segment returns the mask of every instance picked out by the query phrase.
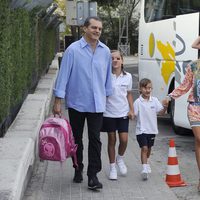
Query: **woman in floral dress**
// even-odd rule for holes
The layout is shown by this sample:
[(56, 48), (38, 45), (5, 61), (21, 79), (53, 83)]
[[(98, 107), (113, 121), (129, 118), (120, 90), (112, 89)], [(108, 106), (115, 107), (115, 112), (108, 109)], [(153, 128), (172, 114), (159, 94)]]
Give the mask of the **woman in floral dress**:
[[(195, 152), (197, 164), (199, 171), (199, 179), (197, 188), (200, 193), (200, 60), (196, 60), (188, 64), (183, 82), (169, 94), (169, 97), (175, 99), (181, 96), (186, 93), (190, 90), (190, 92), (188, 98), (188, 107), (187, 112), (189, 121), (194, 135), (195, 141)], [(200, 37), (198, 37), (194, 42), (192, 45), (192, 48), (200, 49)]]

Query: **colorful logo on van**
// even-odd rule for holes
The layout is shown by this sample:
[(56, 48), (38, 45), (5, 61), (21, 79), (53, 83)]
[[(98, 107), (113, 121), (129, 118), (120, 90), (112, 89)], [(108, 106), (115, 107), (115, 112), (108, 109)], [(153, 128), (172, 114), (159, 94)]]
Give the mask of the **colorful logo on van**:
[(161, 74), (166, 84), (168, 84), (169, 79), (171, 74), (174, 72), (175, 68), (175, 52), (173, 48), (168, 42), (165, 44), (158, 40), (156, 43), (157, 43), (157, 47), (161, 54), (164, 60), (162, 63), (161, 72)]
[(171, 74), (174, 72), (175, 68), (175, 51), (173, 47), (167, 42), (166, 44), (159, 40), (155, 41), (155, 38), (153, 33), (151, 33), (149, 37), (149, 53), (150, 57), (153, 57), (154, 55), (156, 45), (157, 47), (157, 48), (161, 54), (162, 58), (161, 65), (161, 74), (163, 78), (165, 83), (168, 84), (169, 79)]
[(155, 40), (154, 35), (155, 34), (151, 33), (149, 39), (149, 53), (150, 57), (153, 57), (155, 49)]

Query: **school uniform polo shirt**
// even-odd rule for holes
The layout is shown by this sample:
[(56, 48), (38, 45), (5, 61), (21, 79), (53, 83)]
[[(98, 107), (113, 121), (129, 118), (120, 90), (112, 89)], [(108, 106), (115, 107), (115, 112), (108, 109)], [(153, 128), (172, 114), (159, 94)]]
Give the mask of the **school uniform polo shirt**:
[(150, 134), (158, 134), (157, 121), (157, 113), (163, 109), (164, 109), (162, 105), (156, 97), (150, 97), (149, 100), (144, 99), (141, 95), (140, 96), (134, 103), (134, 112), (137, 118), (136, 129), (136, 135), (143, 134), (141, 133)]
[(107, 97), (106, 104), (106, 110), (103, 115), (104, 115), (104, 117), (118, 118), (127, 116), (128, 113), (130, 109), (129, 110), (129, 105), (127, 97), (127, 92), (132, 90), (132, 77), (130, 73), (126, 72), (126, 74), (121, 73), (118, 77), (114, 74), (112, 74), (112, 81), (113, 93), (111, 96)]

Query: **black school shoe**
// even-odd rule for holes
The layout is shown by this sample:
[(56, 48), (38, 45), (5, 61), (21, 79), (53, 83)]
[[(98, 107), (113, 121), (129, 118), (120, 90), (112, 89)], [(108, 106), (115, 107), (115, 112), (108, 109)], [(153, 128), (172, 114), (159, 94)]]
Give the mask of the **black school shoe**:
[(102, 183), (100, 182), (99, 181), (97, 177), (95, 176), (93, 177), (89, 177), (88, 180), (88, 189), (93, 190), (102, 189), (103, 187)]
[(74, 179), (73, 177), (73, 182), (77, 183), (81, 183), (83, 180), (83, 176), (82, 172), (83, 174), (82, 170), (75, 170)]

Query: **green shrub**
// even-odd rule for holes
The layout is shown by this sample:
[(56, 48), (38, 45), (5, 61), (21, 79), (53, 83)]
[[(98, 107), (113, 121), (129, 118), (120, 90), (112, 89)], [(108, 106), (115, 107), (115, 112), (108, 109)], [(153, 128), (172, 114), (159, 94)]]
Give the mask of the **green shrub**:
[(37, 16), (39, 8), (30, 11), (20, 8), (11, 10), (9, 6), (9, 0), (1, 0), (0, 7), (0, 95), (0, 136), (3, 136), (2, 128), (8, 119), (13, 118), (27, 94), (31, 92), (36, 85), (42, 74), (46, 72), (56, 52), (56, 34), (57, 32), (55, 28), (45, 29), (45, 22)]
[(9, 30), (10, 12), (8, 8), (9, 4), (6, 0), (2, 0), (0, 8), (0, 95), (1, 93), (0, 100), (0, 124), (9, 113), (10, 106), (11, 100), (11, 81), (12, 77), (10, 76), (12, 72), (11, 58), (11, 54), (10, 49), (11, 49), (10, 38), (11, 38)]

